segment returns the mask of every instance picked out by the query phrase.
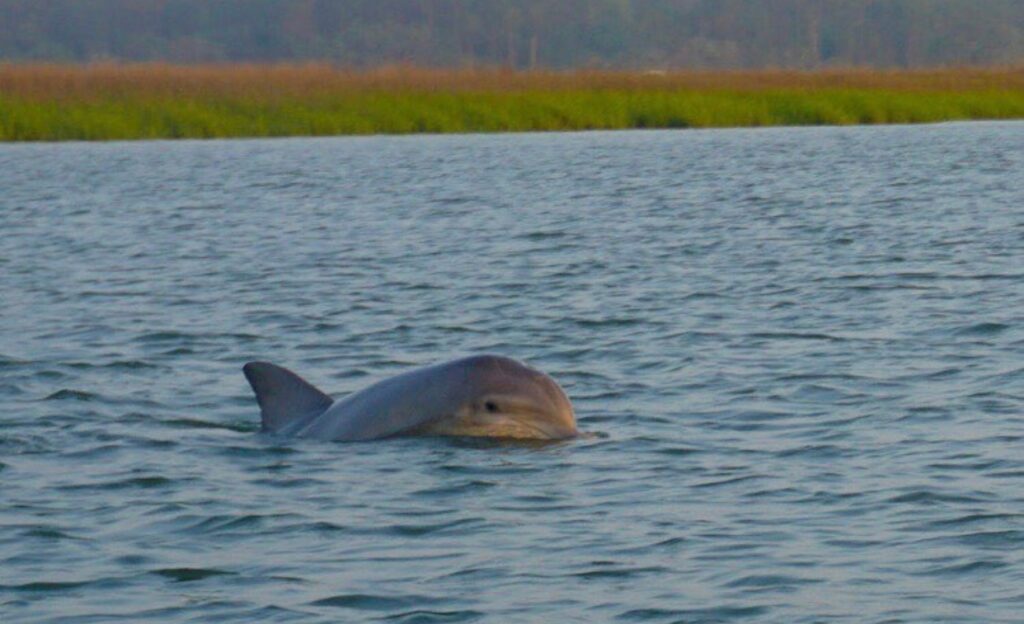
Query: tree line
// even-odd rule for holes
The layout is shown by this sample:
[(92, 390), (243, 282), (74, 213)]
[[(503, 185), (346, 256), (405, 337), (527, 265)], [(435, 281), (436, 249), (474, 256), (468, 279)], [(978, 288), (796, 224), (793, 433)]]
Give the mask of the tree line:
[(337, 0), (0, 0), (0, 59), (11, 61), (93, 61), (252, 62), (324, 60), (355, 67), (402, 63), (427, 66), (491, 66), (563, 68), (587, 67), (647, 69), (865, 66), (884, 67), (1010, 63), (1024, 62), (1024, 0)]

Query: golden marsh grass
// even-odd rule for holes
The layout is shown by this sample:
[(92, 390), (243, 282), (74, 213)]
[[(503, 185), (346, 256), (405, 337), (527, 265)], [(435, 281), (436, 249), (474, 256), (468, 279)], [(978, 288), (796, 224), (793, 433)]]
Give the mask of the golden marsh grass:
[(1024, 118), (1024, 67), (972, 68), (902, 71), (852, 69), (820, 71), (652, 72), (588, 71), (562, 72), (515, 72), (497, 69), (456, 70), (391, 67), (359, 72), (325, 65), (216, 65), (182, 66), (162, 64), (26, 65), (0, 65), (0, 140), (54, 140), (269, 136), (428, 132), (486, 132), (497, 131), (935, 122), (952, 120)]

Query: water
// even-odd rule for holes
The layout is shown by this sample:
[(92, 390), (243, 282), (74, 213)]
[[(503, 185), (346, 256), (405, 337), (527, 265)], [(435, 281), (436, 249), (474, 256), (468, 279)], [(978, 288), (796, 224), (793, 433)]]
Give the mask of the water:
[[(870, 622), (1020, 622), (1024, 595), (1024, 123), (894, 127), (108, 144), (0, 146), (0, 620), (12, 622)], [(542, 446), (428, 438), (343, 445), (259, 435), (257, 409), (239, 367), (257, 357), (288, 365), (337, 396), (411, 367), (480, 351), (523, 357), (556, 377), (572, 396), (588, 439)]]

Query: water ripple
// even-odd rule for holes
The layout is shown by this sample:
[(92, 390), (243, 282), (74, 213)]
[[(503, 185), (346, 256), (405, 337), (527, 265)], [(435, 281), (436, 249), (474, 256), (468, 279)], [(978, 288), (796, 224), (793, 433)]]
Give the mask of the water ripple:
[[(1024, 598), (1024, 385), (1023, 185), (1024, 124), (886, 127), (0, 146), (0, 291), (4, 297), (0, 339), (0, 620), (26, 622), (785, 622), (1018, 622)], [(279, 360), (338, 397), (410, 367), (485, 350), (521, 357), (552, 373), (572, 396), (584, 437), (557, 445), (432, 438), (343, 445), (260, 434), (257, 408), (239, 368), (247, 359)]]

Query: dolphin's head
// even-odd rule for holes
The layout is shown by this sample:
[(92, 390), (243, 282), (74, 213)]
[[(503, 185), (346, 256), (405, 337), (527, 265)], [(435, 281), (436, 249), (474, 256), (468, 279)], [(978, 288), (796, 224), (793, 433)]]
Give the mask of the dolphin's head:
[(459, 363), (465, 366), (465, 382), (458, 410), (444, 433), (460, 435), (533, 439), (562, 439), (578, 435), (573, 408), (566, 394), (551, 377), (518, 361), (501, 356), (483, 355), (464, 359)]

